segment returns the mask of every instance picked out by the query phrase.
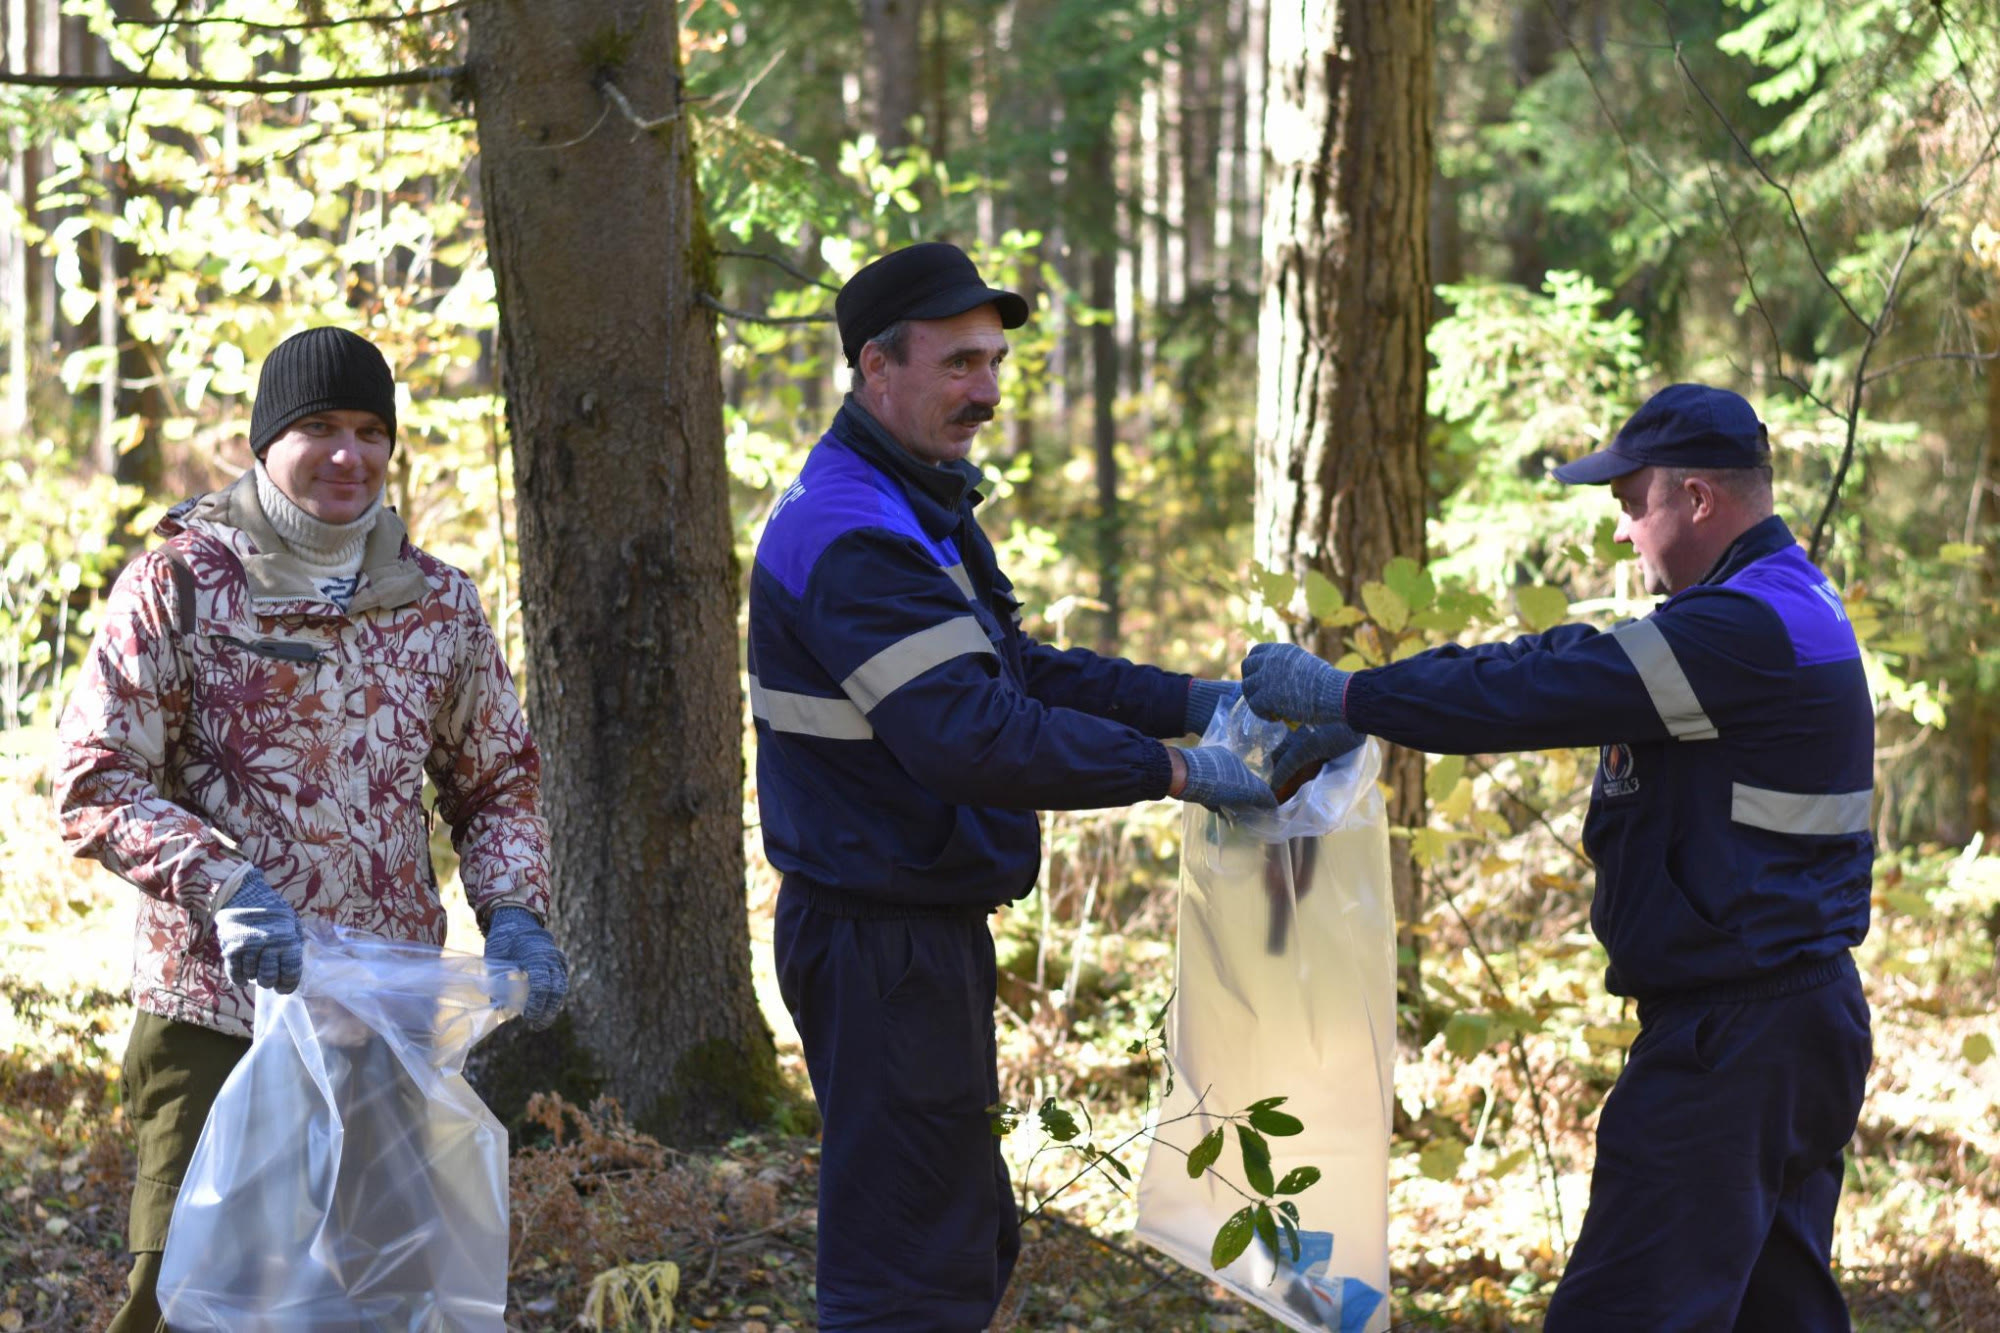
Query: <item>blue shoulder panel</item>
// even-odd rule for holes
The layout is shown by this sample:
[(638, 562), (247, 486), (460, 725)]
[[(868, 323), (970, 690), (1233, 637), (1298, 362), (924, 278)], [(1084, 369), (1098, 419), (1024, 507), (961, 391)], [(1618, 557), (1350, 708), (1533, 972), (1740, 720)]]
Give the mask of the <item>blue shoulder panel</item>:
[(1750, 595), (1770, 606), (1779, 617), (1791, 639), (1799, 667), (1859, 658), (1859, 649), (1839, 592), (1796, 544), (1752, 563), (1721, 586)]
[(924, 533), (906, 497), (894, 481), (828, 433), (815, 445), (797, 479), (778, 500), (759, 542), (756, 558), (794, 597), (802, 596), (811, 572), (825, 550), (846, 533), (865, 528), (882, 528), (914, 539), (944, 568), (960, 562), (952, 542), (933, 541)]

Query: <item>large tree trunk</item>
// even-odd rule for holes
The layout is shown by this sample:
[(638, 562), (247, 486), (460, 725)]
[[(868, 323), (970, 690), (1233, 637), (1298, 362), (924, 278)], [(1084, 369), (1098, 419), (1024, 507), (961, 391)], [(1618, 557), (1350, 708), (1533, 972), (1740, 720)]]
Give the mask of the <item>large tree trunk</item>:
[[(1260, 319), (1255, 553), (1264, 564), (1299, 576), (1316, 569), (1353, 599), (1396, 556), (1425, 557), (1424, 447), (1425, 337), (1429, 314), (1428, 195), (1433, 167), (1432, 0), (1272, 0), (1269, 18), (1269, 79), (1266, 102), (1263, 302)], [(1422, 756), (1395, 750), (1388, 761), (1392, 825), (1415, 828), (1423, 821)], [(1414, 865), (1405, 847), (1392, 859), (1401, 942), (1414, 953), (1423, 904)], [(1301, 642), (1323, 655), (1336, 653), (1337, 635), (1308, 623), (1296, 628)], [(1414, 963), (1404, 969), (1406, 999), (1416, 999)]]
[(705, 1139), (767, 1118), (777, 1086), (772, 1041), (752, 994), (742, 861), (742, 711), (737, 669), (736, 580), (726, 493), (719, 370), (712, 315), (699, 303), (713, 276), (681, 106), (676, 6), (639, 0), (486, 0), (468, 11), (485, 217), (501, 315), (508, 422), (514, 453), (530, 718), (546, 755), (544, 791), (555, 856), (554, 930), (572, 959), (571, 1023), (635, 1124), (678, 1141)]

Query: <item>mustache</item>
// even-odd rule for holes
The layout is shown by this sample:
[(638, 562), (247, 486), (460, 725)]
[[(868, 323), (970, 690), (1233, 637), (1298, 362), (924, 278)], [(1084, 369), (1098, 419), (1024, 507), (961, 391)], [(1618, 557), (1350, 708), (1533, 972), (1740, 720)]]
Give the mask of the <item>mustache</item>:
[(951, 420), (953, 424), (978, 424), (993, 420), (996, 411), (992, 406), (983, 404), (972, 404), (960, 410)]

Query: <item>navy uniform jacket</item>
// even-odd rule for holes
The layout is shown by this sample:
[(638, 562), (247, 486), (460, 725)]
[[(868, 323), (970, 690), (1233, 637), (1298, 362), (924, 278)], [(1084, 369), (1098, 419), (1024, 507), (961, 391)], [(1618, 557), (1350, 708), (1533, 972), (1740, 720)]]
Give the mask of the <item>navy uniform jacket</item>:
[(1599, 872), (1591, 925), (1609, 954), (1607, 986), (1614, 993), (1644, 998), (1758, 978), (1832, 957), (1860, 943), (1868, 927), (1873, 846), (1869, 831), (1874, 719), (1858, 648), (1837, 590), (1808, 559), (1780, 518), (1771, 517), (1742, 534), (1702, 582), (1609, 633), (1574, 624), (1504, 644), (1442, 648), (1353, 676), (1346, 692), (1347, 717), (1358, 730), (1436, 754), (1601, 746), (1584, 840)]
[(1164, 797), (1171, 781), (1167, 750), (1156, 738), (1182, 735), (1190, 677), (1076, 650), (1058, 651), (1022, 635), (1019, 604), (973, 514), (979, 470), (967, 463), (932, 467), (909, 456), (850, 398), (775, 508), (759, 543), (751, 581), (748, 659), (758, 750), (759, 803), (767, 857), (786, 876), (863, 904), (995, 906), (1028, 893), (1041, 864), (1037, 809), (1091, 808)]

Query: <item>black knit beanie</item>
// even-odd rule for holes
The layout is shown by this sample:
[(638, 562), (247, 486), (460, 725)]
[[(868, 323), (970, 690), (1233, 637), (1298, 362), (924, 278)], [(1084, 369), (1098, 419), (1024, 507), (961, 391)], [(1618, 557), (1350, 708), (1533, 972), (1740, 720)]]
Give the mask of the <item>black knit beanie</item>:
[(374, 413), (388, 426), (392, 442), (396, 431), (395, 391), (392, 372), (382, 353), (371, 342), (342, 328), (321, 327), (303, 331), (281, 342), (264, 361), (252, 410), (250, 443), (253, 454), (261, 459), (271, 442), (296, 420), (314, 413), (335, 410), (360, 410)]

